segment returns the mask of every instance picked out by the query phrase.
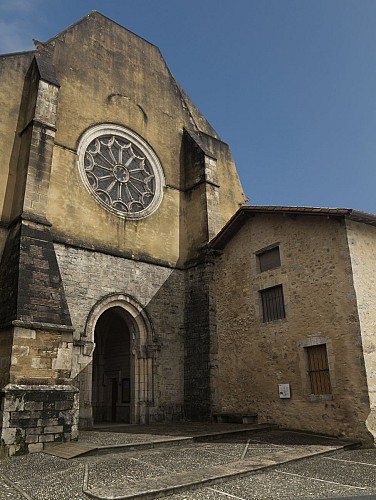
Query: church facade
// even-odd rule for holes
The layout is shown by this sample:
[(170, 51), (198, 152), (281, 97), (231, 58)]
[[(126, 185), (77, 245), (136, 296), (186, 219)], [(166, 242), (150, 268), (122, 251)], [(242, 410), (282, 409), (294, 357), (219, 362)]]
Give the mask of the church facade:
[[(230, 150), (186, 95), (169, 70), (158, 48), (95, 11), (44, 43), (35, 41), (35, 51), (0, 56), (0, 103), (4, 118), (0, 124), (0, 324), (1, 446), (3, 456), (42, 450), (48, 443), (77, 439), (79, 430), (100, 422), (143, 423), (178, 420), (209, 420), (224, 413), (258, 412), (260, 421), (371, 440), (375, 428), (375, 366), (372, 296), (373, 215), (324, 212), (318, 214), (247, 207)], [(306, 366), (311, 357), (322, 356), (327, 365), (318, 369)], [(304, 297), (294, 289), (303, 275), (307, 286)], [(306, 269), (308, 248), (316, 248), (315, 260)], [(263, 252), (272, 267), (259, 271)], [(295, 245), (296, 225), (306, 246)], [(352, 223), (355, 246), (350, 250), (348, 235)], [(325, 384), (319, 388), (310, 386), (313, 376)], [(330, 290), (331, 301), (324, 299), (323, 289)], [(267, 301), (277, 304), (262, 312)], [(311, 356), (310, 346), (321, 346)], [(268, 297), (263, 288), (274, 289)]]

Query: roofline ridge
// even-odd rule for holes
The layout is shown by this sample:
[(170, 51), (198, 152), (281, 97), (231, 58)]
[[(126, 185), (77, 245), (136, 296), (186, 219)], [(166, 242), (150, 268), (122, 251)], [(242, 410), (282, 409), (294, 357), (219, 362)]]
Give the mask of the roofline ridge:
[(149, 41), (120, 24), (109, 17), (103, 14), (97, 10), (93, 9), (88, 13), (81, 17), (73, 23), (45, 41), (46, 42), (39, 42), (44, 45), (49, 43), (56, 39), (63, 34), (69, 30), (70, 30), (80, 23), (86, 20), (90, 15), (96, 14), (102, 17), (116, 25), (140, 39), (159, 50), (160, 50), (158, 46)]

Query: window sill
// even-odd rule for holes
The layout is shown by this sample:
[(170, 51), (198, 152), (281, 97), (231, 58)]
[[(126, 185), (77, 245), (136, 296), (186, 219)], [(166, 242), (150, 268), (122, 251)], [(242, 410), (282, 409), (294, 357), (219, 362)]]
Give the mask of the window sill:
[(283, 323), (287, 322), (287, 318), (282, 318), (273, 320), (265, 321), (261, 321), (261, 325), (273, 325), (281, 323)]

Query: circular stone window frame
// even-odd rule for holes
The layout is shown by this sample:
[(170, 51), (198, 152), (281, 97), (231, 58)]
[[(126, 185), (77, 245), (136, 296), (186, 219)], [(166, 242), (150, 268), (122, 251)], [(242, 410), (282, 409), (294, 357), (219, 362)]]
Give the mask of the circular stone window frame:
[[(77, 150), (78, 160), (78, 167), (81, 179), (85, 187), (98, 204), (107, 211), (121, 218), (135, 220), (142, 219), (154, 213), (160, 206), (163, 196), (163, 189), (165, 186), (165, 178), (162, 166), (158, 157), (152, 148), (146, 141), (133, 131), (123, 126), (109, 123), (92, 126), (80, 138)], [(87, 177), (84, 164), (86, 150), (92, 141), (98, 137), (113, 135), (118, 136), (128, 141), (133, 144), (142, 152), (149, 163), (155, 178), (155, 192), (152, 200), (147, 207), (137, 212), (124, 212), (116, 209), (110, 206), (101, 199), (91, 186)]]

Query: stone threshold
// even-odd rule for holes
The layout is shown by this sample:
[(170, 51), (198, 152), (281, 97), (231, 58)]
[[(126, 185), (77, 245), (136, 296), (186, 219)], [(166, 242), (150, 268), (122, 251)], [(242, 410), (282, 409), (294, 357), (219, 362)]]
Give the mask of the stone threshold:
[(310, 457), (333, 453), (335, 451), (357, 446), (357, 441), (336, 446), (307, 445), (302, 448), (291, 448), (272, 452), (266, 456), (255, 459), (244, 459), (217, 466), (211, 466), (192, 471), (161, 476), (133, 482), (125, 486), (88, 489), (88, 465), (85, 466), (85, 476), (83, 493), (91, 498), (99, 500), (129, 500), (133, 499), (146, 500), (165, 497), (183, 492), (221, 483), (236, 478), (253, 474), (276, 466)]

